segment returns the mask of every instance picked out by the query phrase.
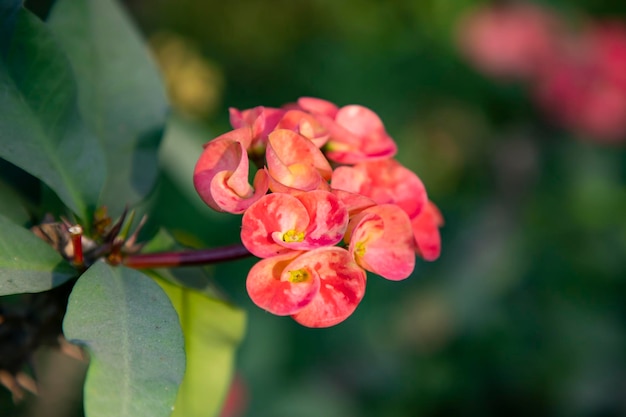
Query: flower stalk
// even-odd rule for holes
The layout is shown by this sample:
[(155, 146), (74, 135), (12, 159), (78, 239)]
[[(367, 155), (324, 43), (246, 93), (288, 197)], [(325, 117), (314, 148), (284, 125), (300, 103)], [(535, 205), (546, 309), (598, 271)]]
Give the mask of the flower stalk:
[(127, 255), (122, 260), (123, 265), (136, 269), (146, 269), (203, 265), (239, 259), (251, 256), (251, 254), (242, 244), (234, 245), (210, 249), (188, 250)]

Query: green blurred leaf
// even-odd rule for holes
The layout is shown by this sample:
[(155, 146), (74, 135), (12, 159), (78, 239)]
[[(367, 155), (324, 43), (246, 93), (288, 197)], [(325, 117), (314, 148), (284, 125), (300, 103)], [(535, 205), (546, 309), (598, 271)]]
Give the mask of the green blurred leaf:
[(138, 271), (122, 267), (113, 267), (101, 262), (95, 264), (79, 278), (70, 296), (63, 326), (65, 336), (72, 342), (87, 346), (92, 357), (85, 385), (85, 411), (87, 417), (150, 417), (169, 416), (175, 401), (177, 390), (184, 374), (185, 356), (182, 332), (176, 313), (167, 297), (155, 282)]
[(9, 42), (3, 41), (6, 39), (8, 40), (13, 32), (22, 3), (20, 0), (4, 0), (0, 5), (0, 22), (4, 23), (0, 27), (0, 44), (0, 55), (5, 55), (8, 51)]
[[(89, 218), (88, 212), (97, 202), (106, 172), (103, 156), (98, 142), (85, 127), (79, 116), (76, 101), (76, 90), (72, 73), (66, 58), (59, 49), (45, 25), (23, 8), (19, 13), (6, 58), (0, 61), (0, 107), (2, 111), (0, 118), (0, 156), (38, 178), (54, 190), (66, 205), (85, 220)], [(7, 22), (1, 21), (0, 28)]]
[(105, 152), (108, 174), (101, 201), (115, 215), (120, 213), (126, 205), (133, 205), (142, 199), (152, 188), (157, 176), (157, 154), (168, 105), (161, 79), (144, 43), (133, 24), (115, 0), (59, 0), (49, 16), (48, 23), (69, 57), (78, 81), (80, 110), (87, 123), (100, 140)]
[(173, 113), (169, 118), (165, 135), (159, 156), (161, 165), (166, 174), (171, 178), (173, 183), (179, 188), (191, 204), (203, 210), (209, 211), (207, 205), (201, 200), (194, 187), (192, 179), (195, 165), (203, 150), (203, 145), (215, 137), (210, 132), (203, 124), (185, 118)]
[(218, 415), (229, 387), (232, 376), (235, 350), (244, 335), (246, 319), (244, 312), (221, 301), (192, 290), (182, 288), (162, 279), (156, 278), (157, 283), (166, 291), (178, 313), (184, 333), (187, 357), (187, 370), (179, 391), (173, 417), (209, 417)]
[(169, 118), (165, 136), (160, 151), (160, 162), (163, 169), (162, 179), (151, 203), (150, 219), (161, 227), (165, 227), (179, 241), (189, 246), (216, 246), (236, 243), (239, 239), (240, 218), (227, 213), (219, 213), (211, 209), (201, 200), (194, 187), (192, 179), (194, 167), (202, 151), (202, 145), (214, 137), (202, 124), (173, 115)]
[(21, 198), (15, 190), (7, 184), (0, 177), (0, 214), (6, 217), (15, 223), (22, 224), (26, 223), (30, 218), (29, 214), (25, 207)]
[(76, 271), (50, 246), (28, 230), (15, 224), (8, 219), (0, 215), (0, 296), (21, 293), (31, 293), (45, 291), (60, 285), (76, 275)]

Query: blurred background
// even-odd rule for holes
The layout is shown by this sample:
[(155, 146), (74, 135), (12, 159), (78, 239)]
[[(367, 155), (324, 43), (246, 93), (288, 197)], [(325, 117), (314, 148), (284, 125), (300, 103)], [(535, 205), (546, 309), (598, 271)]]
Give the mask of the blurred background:
[[(155, 222), (169, 226), (180, 239), (200, 245), (232, 244), (238, 241), (239, 217), (213, 214), (194, 197), (190, 178), (183, 175), (199, 155), (199, 144), (229, 130), (227, 107), (281, 106), (302, 96), (321, 97), (340, 105), (361, 104), (377, 112), (401, 149), (396, 158), (419, 175), (447, 220), (442, 232), (443, 250), (440, 259), (430, 264), (419, 260), (412, 278), (394, 283), (370, 274), (366, 297), (352, 317), (336, 327), (320, 330), (303, 328), (289, 319), (266, 314), (250, 302), (245, 291), (245, 276), (254, 259), (219, 265), (210, 271), (218, 291), (248, 313), (248, 330), (237, 357), (239, 416), (277, 417), (426, 416), (626, 416), (626, 2), (603, 0), (559, 0), (530, 3), (459, 0), (331, 0), (125, 0), (125, 4), (150, 43), (163, 70), (180, 129), (195, 129), (203, 140), (188, 146), (170, 139), (164, 147), (165, 174), (156, 197), (163, 208)], [(34, 1), (30, 6), (45, 14), (45, 7)], [(175, 151), (190, 148), (186, 156)]]

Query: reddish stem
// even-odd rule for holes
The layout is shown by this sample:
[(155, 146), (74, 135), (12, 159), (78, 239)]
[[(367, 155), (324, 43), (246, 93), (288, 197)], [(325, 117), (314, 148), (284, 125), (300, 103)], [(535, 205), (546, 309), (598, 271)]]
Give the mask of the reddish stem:
[(252, 255), (243, 245), (233, 245), (213, 249), (191, 250), (180, 251), (129, 255), (123, 258), (122, 263), (129, 267), (137, 269), (147, 269), (167, 267), (203, 265), (226, 261), (235, 260)]
[(82, 242), (82, 235), (83, 231), (81, 225), (76, 225), (68, 228), (68, 232), (69, 231), (71, 238), (73, 249), (73, 262), (76, 266), (81, 267), (84, 265), (84, 260)]

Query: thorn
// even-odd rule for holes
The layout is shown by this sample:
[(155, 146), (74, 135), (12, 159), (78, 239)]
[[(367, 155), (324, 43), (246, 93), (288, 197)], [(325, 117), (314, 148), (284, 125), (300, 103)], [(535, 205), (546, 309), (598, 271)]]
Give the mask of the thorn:
[(0, 384), (4, 386), (11, 392), (13, 401), (15, 403), (20, 402), (24, 398), (25, 394), (24, 392), (13, 375), (7, 371), (3, 370), (0, 370)]
[(59, 348), (60, 351), (67, 356), (82, 362), (88, 362), (88, 357), (80, 347), (69, 342), (60, 334), (58, 338)]
[(114, 240), (118, 235), (120, 231), (125, 219), (128, 212), (128, 208), (125, 208), (123, 212), (118, 220), (112, 227), (104, 237), (104, 241), (106, 242), (110, 242)]
[(126, 221), (122, 230), (119, 234), (118, 236), (122, 238), (124, 241), (127, 238), (130, 228), (131, 227), (135, 217), (136, 211), (133, 209), (134, 210), (130, 211), (129, 217), (127, 221)]
[(25, 389), (33, 394), (38, 395), (39, 390), (37, 384), (33, 378), (27, 374), (23, 372), (19, 372), (15, 378), (18, 384)]
[[(138, 225), (135, 229), (132, 234), (126, 241), (124, 245), (124, 248), (130, 250), (130, 251), (134, 251), (134, 246), (135, 246), (138, 235), (143, 227), (147, 221), (147, 217), (148, 218), (146, 214), (144, 214), (140, 221)], [(141, 244), (140, 249), (142, 245)]]

